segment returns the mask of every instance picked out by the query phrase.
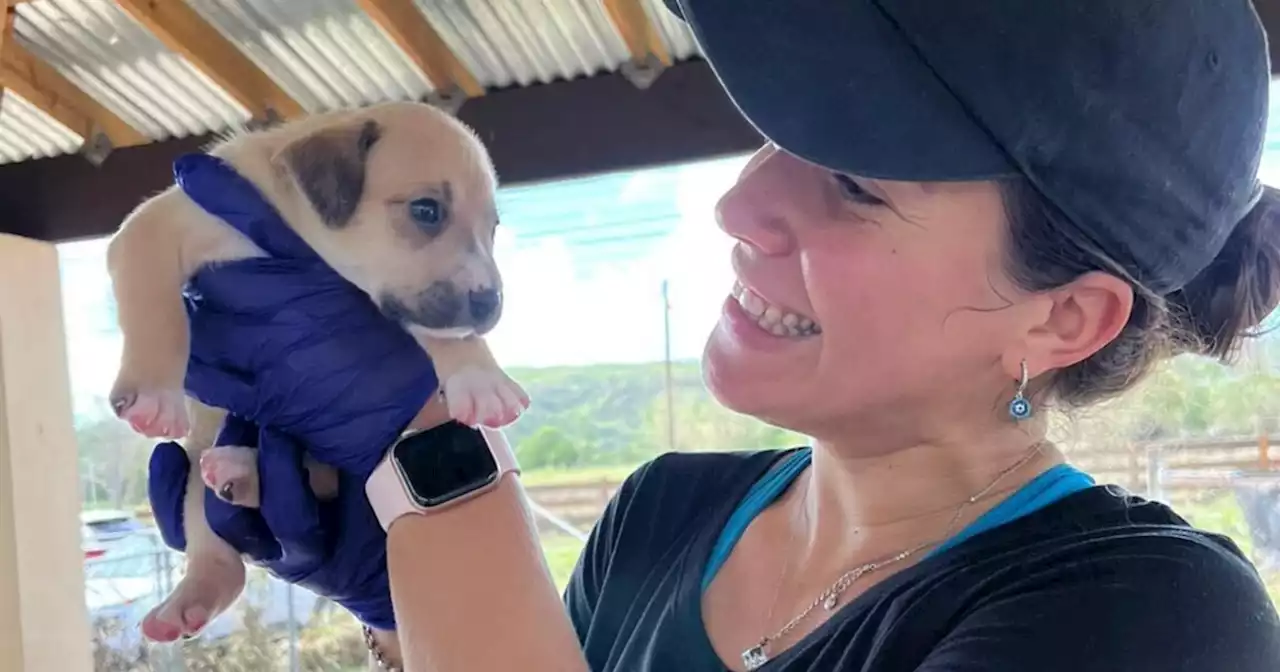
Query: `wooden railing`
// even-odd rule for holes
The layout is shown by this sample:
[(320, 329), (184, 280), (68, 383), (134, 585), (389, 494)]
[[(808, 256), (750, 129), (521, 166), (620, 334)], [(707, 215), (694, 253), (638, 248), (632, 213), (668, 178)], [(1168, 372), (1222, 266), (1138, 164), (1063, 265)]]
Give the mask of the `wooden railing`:
[(1118, 484), (1138, 494), (1146, 494), (1153, 478), (1159, 478), (1158, 486), (1169, 499), (1179, 499), (1227, 485), (1231, 474), (1240, 471), (1271, 471), (1280, 469), (1280, 455), (1272, 454), (1280, 436), (1195, 438), (1114, 445), (1073, 446), (1064, 450), (1070, 462), (1103, 482)]
[[(1280, 436), (1180, 439), (1117, 445), (1076, 446), (1063, 450), (1071, 463), (1094, 476), (1099, 482), (1119, 485), (1139, 495), (1147, 495), (1150, 479), (1159, 471), (1158, 485), (1163, 496), (1171, 500), (1184, 500), (1228, 485), (1230, 474), (1239, 471), (1280, 471)], [(526, 488), (531, 498), (554, 515), (585, 531), (593, 525), (620, 484), (617, 480), (603, 479), (587, 483), (533, 485)]]

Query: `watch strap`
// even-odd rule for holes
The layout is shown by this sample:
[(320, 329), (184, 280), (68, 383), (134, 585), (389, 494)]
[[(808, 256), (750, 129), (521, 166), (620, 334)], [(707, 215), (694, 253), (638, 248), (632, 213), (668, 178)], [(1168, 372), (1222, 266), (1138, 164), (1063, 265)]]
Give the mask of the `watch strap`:
[(389, 449), (386, 455), (374, 470), (366, 482), (365, 488), (368, 501), (383, 529), (388, 530), (392, 522), (404, 515), (416, 512), (418, 507), (413, 501), (393, 459), (392, 453)]
[[(386, 531), (396, 519), (408, 514), (426, 514), (447, 508), (452, 502), (429, 508), (420, 507), (412, 496), (392, 449), (388, 451), (367, 480), (365, 486), (367, 498), (382, 528)], [(465, 500), (493, 488), (509, 473), (519, 473), (520, 469), (513, 449), (503, 433), (499, 430), (482, 427), (478, 429), (485, 438), (484, 444), (489, 449), (497, 467), (497, 475), (489, 486), (461, 498)]]
[(512, 447), (504, 434), (499, 430), (481, 427), (479, 431), (485, 436), (486, 442), (493, 455), (498, 468), (498, 475), (494, 482), (502, 480), (508, 473), (520, 474), (520, 468)]

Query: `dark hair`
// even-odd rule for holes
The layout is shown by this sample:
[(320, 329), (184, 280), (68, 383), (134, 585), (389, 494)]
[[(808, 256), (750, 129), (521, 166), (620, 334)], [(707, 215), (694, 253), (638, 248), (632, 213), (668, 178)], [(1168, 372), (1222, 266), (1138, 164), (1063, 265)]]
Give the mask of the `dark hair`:
[(1229, 362), (1244, 339), (1258, 334), (1257, 328), (1280, 302), (1280, 218), (1273, 189), (1235, 229), (1213, 263), (1182, 289), (1162, 297), (1143, 287), (1126, 268), (1135, 268), (1122, 251), (1102, 249), (1100, 245), (1076, 233), (1063, 214), (1025, 180), (1015, 179), (1000, 182), (1009, 224), (1007, 274), (1028, 292), (1058, 288), (1089, 272), (1103, 271), (1127, 280), (1136, 292), (1130, 319), (1116, 338), (1089, 358), (1052, 374), (1043, 391), (1053, 401), (1068, 406), (1083, 406), (1111, 397), (1131, 388), (1165, 357), (1191, 352)]

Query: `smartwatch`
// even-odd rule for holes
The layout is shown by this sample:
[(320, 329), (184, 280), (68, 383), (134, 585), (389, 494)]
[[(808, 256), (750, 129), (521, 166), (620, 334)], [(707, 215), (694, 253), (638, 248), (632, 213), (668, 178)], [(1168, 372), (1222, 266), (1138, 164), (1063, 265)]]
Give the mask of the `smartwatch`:
[(384, 531), (398, 518), (407, 514), (430, 514), (479, 496), (496, 487), (507, 473), (520, 473), (512, 448), (500, 431), (473, 428), (452, 420), (436, 427), (408, 432), (394, 444), (366, 481), (366, 495)]

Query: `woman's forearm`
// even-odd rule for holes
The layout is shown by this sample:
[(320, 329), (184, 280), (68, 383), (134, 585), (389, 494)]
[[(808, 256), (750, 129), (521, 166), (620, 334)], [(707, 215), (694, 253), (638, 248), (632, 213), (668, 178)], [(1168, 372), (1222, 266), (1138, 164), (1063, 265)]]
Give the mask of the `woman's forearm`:
[(548, 571), (521, 485), (515, 475), (508, 475), (492, 492), (441, 512), (426, 516), (406, 515), (395, 521), (388, 531), (388, 569), (405, 672), (480, 672), (516, 670), (531, 672), (588, 672), (579, 643)]

